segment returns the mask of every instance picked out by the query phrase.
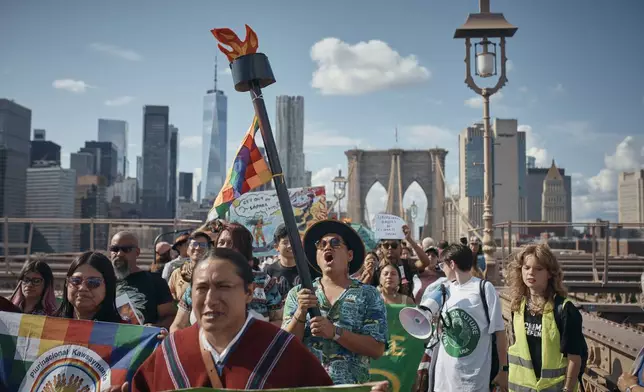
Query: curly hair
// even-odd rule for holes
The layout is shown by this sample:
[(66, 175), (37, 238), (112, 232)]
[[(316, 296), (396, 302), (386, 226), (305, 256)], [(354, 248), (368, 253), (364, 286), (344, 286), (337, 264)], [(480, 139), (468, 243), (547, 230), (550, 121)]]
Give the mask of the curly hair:
[[(560, 265), (555, 256), (547, 245), (543, 244), (530, 244), (514, 255), (507, 268), (505, 275), (511, 298), (511, 310), (515, 312), (519, 311), (523, 299), (529, 297), (529, 290), (523, 280), (522, 273), (522, 268), (528, 255), (536, 258), (541, 266), (547, 269), (550, 276), (544, 297), (548, 300), (552, 299), (556, 295), (564, 297), (567, 295), (567, 291), (563, 285), (563, 273)], [(545, 303), (541, 304), (541, 312)]]

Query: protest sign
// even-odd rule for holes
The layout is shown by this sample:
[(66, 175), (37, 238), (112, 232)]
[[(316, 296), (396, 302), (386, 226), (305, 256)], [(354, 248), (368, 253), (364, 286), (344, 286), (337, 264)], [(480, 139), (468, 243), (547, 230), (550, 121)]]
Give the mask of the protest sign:
[[(273, 191), (262, 191), (260, 192), (250, 192), (242, 195), (232, 203), (229, 212), (229, 220), (243, 225), (253, 234), (253, 254), (258, 257), (277, 255), (274, 245), (273, 236), (275, 231), (284, 221), (277, 194)], [(298, 229), (301, 235), (313, 224), (321, 220), (327, 219), (327, 212), (325, 187), (312, 187), (310, 188), (294, 188), (288, 190)]]
[(374, 234), (377, 240), (386, 239), (399, 239), (401, 240), (405, 238), (402, 228), (407, 223), (401, 218), (394, 215), (379, 213), (374, 217)]
[(370, 372), (372, 381), (389, 381), (392, 392), (404, 392), (411, 391), (416, 377), (418, 367), (424, 351), (424, 345), (422, 341), (413, 337), (406, 332), (402, 326), (399, 319), (399, 312), (407, 305), (387, 305), (387, 318), (389, 334), (389, 344), (388, 351), (378, 360), (372, 361)]
[(161, 329), (135, 325), (108, 323), (0, 312), (0, 390), (23, 392), (50, 391), (107, 391), (111, 386), (120, 385), (132, 378), (136, 370), (153, 351), (159, 342), (157, 335)]

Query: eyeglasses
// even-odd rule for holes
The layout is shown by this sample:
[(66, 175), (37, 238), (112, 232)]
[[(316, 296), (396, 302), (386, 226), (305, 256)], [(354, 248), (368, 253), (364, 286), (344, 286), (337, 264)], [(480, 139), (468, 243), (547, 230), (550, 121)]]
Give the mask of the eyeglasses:
[(86, 287), (90, 290), (96, 289), (101, 286), (105, 279), (98, 277), (91, 277), (85, 278), (72, 276), (67, 278), (67, 282), (71, 285), (78, 288), (84, 283)]
[(42, 278), (30, 278), (26, 277), (21, 280), (23, 284), (24, 285), (28, 285), (37, 286), (41, 284), (42, 284), (43, 280)]
[(201, 248), (205, 249), (209, 247), (209, 244), (207, 243), (200, 242), (193, 240), (190, 242), (190, 246), (193, 248), (199, 249)]
[(329, 245), (334, 249), (340, 248), (344, 243), (343, 241), (338, 238), (332, 238), (328, 240), (323, 239), (316, 241), (315, 246), (316, 244), (316, 248), (320, 250), (324, 249)]
[(130, 245), (126, 246), (122, 246), (114, 245), (109, 247), (109, 251), (113, 253), (117, 253), (121, 252), (125, 253), (129, 253), (138, 247)]
[(386, 249), (397, 249), (399, 244), (396, 242), (383, 242), (382, 245), (383, 248)]

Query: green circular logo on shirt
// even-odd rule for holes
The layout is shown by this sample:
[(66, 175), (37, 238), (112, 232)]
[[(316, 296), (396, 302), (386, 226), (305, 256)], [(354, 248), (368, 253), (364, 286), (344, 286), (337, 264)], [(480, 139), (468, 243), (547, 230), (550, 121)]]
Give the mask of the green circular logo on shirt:
[(480, 329), (474, 318), (465, 311), (461, 309), (451, 309), (445, 319), (446, 324), (443, 326), (442, 341), (446, 353), (453, 357), (460, 358), (470, 355), (476, 348), (480, 339), (481, 333)]

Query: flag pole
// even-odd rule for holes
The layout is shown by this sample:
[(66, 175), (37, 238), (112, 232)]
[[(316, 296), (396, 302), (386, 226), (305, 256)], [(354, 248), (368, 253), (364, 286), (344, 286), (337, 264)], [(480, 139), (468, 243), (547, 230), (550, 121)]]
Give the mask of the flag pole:
[[(276, 146), (271, 126), (262, 93), (262, 88), (269, 86), (276, 81), (266, 54), (255, 52), (258, 46), (257, 37), (250, 27), (246, 26), (247, 36), (243, 43), (230, 29), (213, 29), (212, 32), (216, 39), (222, 43), (218, 45), (231, 61), (230, 65), (236, 92), (249, 92), (259, 124), (266, 153), (271, 171), (273, 175), (273, 180), (290, 242), (295, 257), (296, 267), (302, 283), (302, 287), (314, 291), (308, 263), (297, 226)], [(318, 307), (309, 309), (310, 317), (316, 317), (321, 315)], [(235, 48), (246, 48), (246, 53), (235, 53)], [(221, 45), (229, 45), (234, 51), (225, 50)], [(316, 263), (316, 259), (309, 262)]]

